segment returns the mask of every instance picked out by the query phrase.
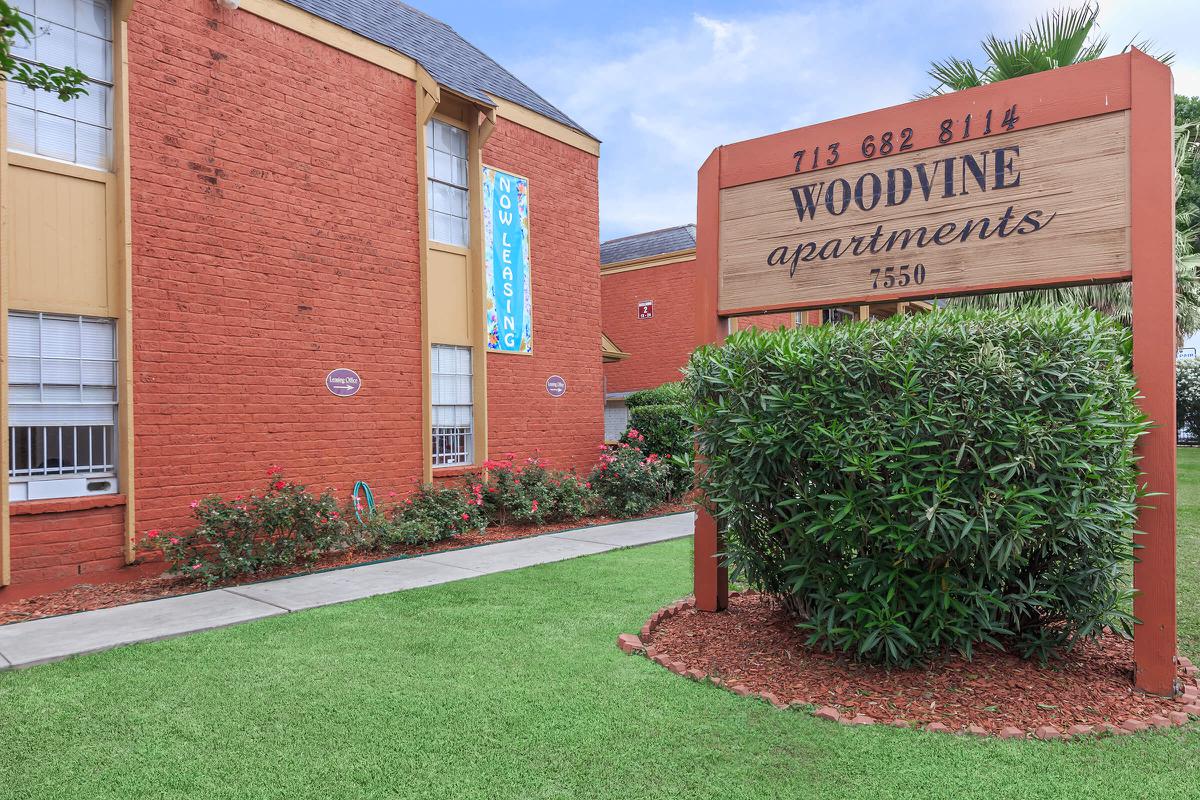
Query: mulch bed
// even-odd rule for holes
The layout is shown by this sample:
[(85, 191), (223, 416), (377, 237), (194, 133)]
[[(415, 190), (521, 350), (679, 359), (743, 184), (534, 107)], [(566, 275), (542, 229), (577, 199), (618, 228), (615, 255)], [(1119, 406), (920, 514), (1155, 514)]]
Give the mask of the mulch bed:
[[(82, 584), (45, 594), (0, 604), (0, 625), (169, 597), (214, 588), (237, 585), (403, 556), (414, 556), (495, 543), (590, 526), (629, 521), (605, 516), (595, 516), (578, 520), (535, 527), (511, 525), (488, 527), (484, 532), (460, 535), (436, 543), (398, 547), (383, 551), (348, 550), (323, 554), (313, 564), (275, 570), (207, 588), (178, 576), (164, 574), (125, 582)], [(643, 518), (687, 511), (692, 508), (688, 503), (662, 506)]]
[(1080, 646), (1047, 668), (991, 648), (979, 650), (971, 662), (952, 655), (922, 669), (892, 670), (856, 663), (842, 656), (812, 650), (786, 613), (764, 596), (751, 593), (730, 598), (728, 613), (703, 613), (689, 607), (659, 621), (644, 643), (650, 652), (717, 679), (725, 686), (745, 685), (752, 693), (773, 695), (786, 703), (835, 708), (845, 717), (865, 715), (880, 723), (901, 720), (913, 726), (940, 723), (955, 732), (975, 725), (994, 735), (1009, 726), (1028, 732), (1049, 725), (1065, 731), (1072, 726), (1117, 726), (1131, 718), (1164, 717), (1181, 709), (1173, 700), (1137, 693), (1133, 688), (1133, 643), (1114, 635)]

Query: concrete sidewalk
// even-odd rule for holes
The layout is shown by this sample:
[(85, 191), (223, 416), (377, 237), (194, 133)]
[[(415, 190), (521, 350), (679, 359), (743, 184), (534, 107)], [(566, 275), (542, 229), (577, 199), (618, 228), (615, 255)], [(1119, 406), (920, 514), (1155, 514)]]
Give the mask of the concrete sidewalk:
[(564, 531), (540, 536), (221, 589), (38, 620), (0, 626), (0, 670), (25, 667), (138, 642), (153, 641), (307, 609), (608, 551), (689, 536), (693, 530), (693, 515), (689, 512), (660, 517)]

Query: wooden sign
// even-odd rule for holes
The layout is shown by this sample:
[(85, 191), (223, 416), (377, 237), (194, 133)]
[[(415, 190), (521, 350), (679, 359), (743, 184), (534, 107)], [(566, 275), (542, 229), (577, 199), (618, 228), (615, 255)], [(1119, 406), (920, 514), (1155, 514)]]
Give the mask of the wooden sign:
[[(699, 171), (694, 306), (697, 344), (722, 341), (728, 317), (898, 300), (1132, 280), (1134, 365), (1144, 413), (1155, 425), (1139, 442), (1140, 462), (1151, 498), (1139, 513), (1134, 612), (1139, 619), (1134, 642), (1137, 687), (1158, 694), (1172, 694), (1175, 671), (1175, 498), (1173, 96), (1170, 69), (1135, 49), (1122, 55), (1049, 71), (716, 148)], [(696, 608), (713, 612), (725, 607), (728, 585), (716, 522), (702, 501), (697, 504), (694, 556)]]
[[(721, 306), (733, 309), (788, 304), (802, 306), (914, 296), (933, 297), (1025, 283), (1033, 276), (1048, 282), (1078, 282), (1082, 270), (1120, 279), (1129, 277), (1128, 113), (1124, 111), (1020, 131), (1020, 107), (990, 110), (995, 122), (969, 119), (951, 129), (947, 143), (933, 149), (904, 151), (899, 137), (876, 144), (872, 133), (855, 138), (854, 147), (892, 147), (882, 158), (721, 189), (720, 292)], [(817, 150), (819, 165), (834, 160)]]

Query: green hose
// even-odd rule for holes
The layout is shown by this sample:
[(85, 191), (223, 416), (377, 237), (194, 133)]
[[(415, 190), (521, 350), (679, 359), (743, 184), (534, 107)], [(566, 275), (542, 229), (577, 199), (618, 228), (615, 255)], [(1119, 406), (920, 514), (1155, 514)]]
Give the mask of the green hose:
[(354, 504), (355, 514), (360, 524), (364, 524), (364, 520), (362, 512), (362, 504), (359, 499), (360, 491), (365, 499), (368, 518), (373, 517), (375, 513), (375, 504), (372, 492), (369, 486), (366, 482), (360, 480), (355, 483), (352, 492), (352, 500)]

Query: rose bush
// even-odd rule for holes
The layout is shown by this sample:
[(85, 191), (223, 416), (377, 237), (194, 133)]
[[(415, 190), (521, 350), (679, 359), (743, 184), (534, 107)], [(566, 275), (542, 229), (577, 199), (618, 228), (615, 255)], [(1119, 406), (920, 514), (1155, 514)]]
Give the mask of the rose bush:
[(671, 473), (664, 459), (657, 453), (644, 454), (640, 448), (646, 440), (637, 429), (630, 429), (622, 442), (613, 447), (601, 446), (600, 462), (590, 475), (589, 482), (598, 495), (602, 509), (611, 516), (622, 518), (643, 515), (667, 500), (671, 492)]
[(161, 550), (174, 572), (207, 585), (253, 575), (267, 570), (310, 562), (318, 553), (346, 544), (349, 528), (331, 491), (313, 497), (302, 485), (284, 479), (280, 467), (271, 467), (267, 472), (268, 485), (263, 493), (227, 500), (214, 494), (191, 503), (196, 528), (184, 533), (151, 531), (146, 534), (146, 545)]

